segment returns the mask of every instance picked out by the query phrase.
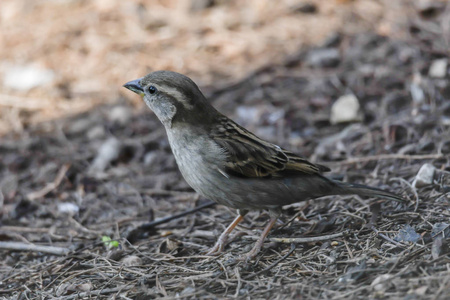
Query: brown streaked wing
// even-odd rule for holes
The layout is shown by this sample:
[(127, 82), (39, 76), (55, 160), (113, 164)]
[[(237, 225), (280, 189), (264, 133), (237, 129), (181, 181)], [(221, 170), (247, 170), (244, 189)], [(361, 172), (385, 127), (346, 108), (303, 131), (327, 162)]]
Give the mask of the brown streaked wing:
[(283, 171), (298, 172), (302, 174), (308, 173), (309, 174), (317, 173), (328, 170), (326, 167), (313, 164), (306, 160), (288, 151), (282, 149), (278, 146), (263, 140), (259, 138), (244, 128), (227, 118), (223, 118), (217, 127), (211, 132), (211, 136), (219, 146), (223, 148), (227, 154), (227, 160), (224, 167), (227, 174), (245, 177), (259, 177), (266, 178), (283, 176)]
[(303, 158), (289, 151), (285, 150), (282, 151), (287, 155), (287, 156), (289, 160), (286, 166), (285, 170), (294, 171), (299, 171), (305, 173), (312, 174), (331, 171), (330, 170), (327, 166), (326, 166), (318, 164), (314, 164)]

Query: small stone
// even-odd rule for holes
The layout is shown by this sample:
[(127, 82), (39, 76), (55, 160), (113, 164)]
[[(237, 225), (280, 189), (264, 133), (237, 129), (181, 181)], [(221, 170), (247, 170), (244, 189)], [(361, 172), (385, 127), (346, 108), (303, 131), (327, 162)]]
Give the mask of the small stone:
[(168, 253), (176, 250), (182, 246), (182, 243), (178, 241), (173, 239), (167, 238), (160, 244), (159, 249), (159, 253)]
[(130, 120), (132, 116), (132, 112), (130, 108), (123, 106), (117, 106), (113, 108), (112, 108), (108, 115), (108, 118), (111, 122), (123, 125), (127, 124)]
[(444, 59), (438, 59), (433, 61), (429, 69), (429, 76), (435, 78), (443, 78), (446, 76), (447, 72), (447, 70), (448, 62), (446, 58), (442, 58)]
[(62, 203), (58, 203), (57, 208), (59, 213), (61, 213), (68, 214), (72, 216), (77, 214), (79, 211), (79, 207), (75, 204), (68, 202), (64, 202)]
[(185, 288), (181, 291), (181, 295), (189, 295), (195, 293), (196, 289), (195, 291), (195, 287), (189, 286)]
[(27, 65), (23, 66), (14, 66), (7, 70), (3, 81), (3, 85), (10, 88), (22, 91), (27, 91), (37, 87), (45, 85), (51, 83), (55, 77), (55, 73), (51, 70), (45, 69), (32, 65)]
[(149, 152), (144, 155), (144, 165), (149, 166), (147, 165), (152, 165), (157, 159), (159, 154), (153, 151), (151, 152)]
[(338, 49), (334, 48), (320, 48), (322, 49), (317, 49), (311, 50), (308, 54), (306, 58), (306, 63), (308, 66), (315, 67), (324, 67), (329, 68), (336, 67), (340, 62), (340, 54)]
[(419, 171), (414, 180), (413, 185), (415, 187), (421, 187), (429, 185), (433, 183), (433, 180), (435, 171), (435, 167), (431, 164), (423, 164)]
[(386, 274), (382, 274), (374, 279), (371, 284), (371, 286), (375, 291), (379, 291), (378, 292), (387, 290), (390, 287), (391, 283), (391, 279), (393, 276), (394, 275)]
[(4, 178), (0, 180), (0, 208), (2, 205), (2, 197), (9, 199), (13, 197), (16, 193), (18, 189), (19, 184), (19, 180), (17, 176), (12, 174), (8, 174), (7, 176), (4, 176)]
[(93, 286), (92, 285), (90, 282), (86, 282), (88, 283), (84, 283), (75, 285), (75, 290), (77, 291), (86, 292), (91, 291)]
[(133, 255), (125, 257), (122, 261), (122, 264), (125, 266), (135, 266), (142, 265), (142, 259), (140, 257)]
[(438, 236), (433, 242), (432, 244), (431, 253), (432, 256), (435, 260), (439, 258), (439, 256), (445, 251), (443, 251), (446, 245), (445, 240), (442, 236)]
[(90, 140), (95, 140), (101, 138), (105, 136), (105, 130), (103, 126), (99, 125), (88, 130), (88, 131), (86, 134), (87, 138)]
[[(156, 172), (160, 172), (159, 171), (162, 166), (167, 166), (168, 163), (171, 163), (168, 158), (166, 152), (162, 150), (154, 150), (147, 152), (144, 156), (144, 160), (143, 158), (144, 165), (148, 167)], [(171, 156), (168, 157), (171, 158)]]
[(418, 84), (412, 83), (411, 82), (410, 88), (410, 92), (414, 103), (419, 104), (420, 104), (424, 103), (425, 99), (425, 94), (423, 90)]
[(68, 292), (69, 288), (72, 284), (68, 283), (64, 283), (60, 284), (57, 288), (55, 292), (56, 296), (60, 297), (60, 296), (64, 295)]
[(414, 293), (417, 295), (421, 296), (425, 296), (427, 291), (429, 287), (430, 286), (425, 286), (427, 285), (420, 287), (416, 289), (415, 289)]
[(97, 155), (92, 164), (90, 168), (89, 172), (103, 172), (112, 161), (118, 158), (120, 152), (122, 147), (121, 143), (115, 138), (110, 138), (104, 142), (100, 147), (98, 151)]
[(348, 122), (360, 121), (362, 118), (359, 112), (360, 107), (359, 102), (355, 95), (349, 94), (340, 97), (333, 105), (331, 109), (331, 113), (330, 122), (333, 124)]

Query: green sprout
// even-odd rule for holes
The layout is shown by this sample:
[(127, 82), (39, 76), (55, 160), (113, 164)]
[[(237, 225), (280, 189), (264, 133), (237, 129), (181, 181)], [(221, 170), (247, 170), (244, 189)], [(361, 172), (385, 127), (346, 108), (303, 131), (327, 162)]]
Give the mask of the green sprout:
[(107, 247), (110, 249), (112, 248), (116, 248), (119, 247), (119, 242), (115, 240), (112, 240), (110, 237), (106, 236), (102, 236), (102, 241), (105, 245)]

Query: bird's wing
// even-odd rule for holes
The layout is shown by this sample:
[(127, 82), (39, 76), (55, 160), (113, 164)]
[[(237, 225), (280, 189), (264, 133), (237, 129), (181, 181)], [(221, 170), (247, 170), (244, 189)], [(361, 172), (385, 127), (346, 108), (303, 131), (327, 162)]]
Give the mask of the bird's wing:
[(314, 164), (304, 159), (289, 151), (284, 150), (278, 146), (263, 140), (259, 138), (244, 128), (235, 123), (228, 118), (224, 118), (216, 128), (211, 133), (212, 138), (224, 151), (226, 155), (226, 160), (223, 171), (230, 175), (245, 177), (258, 177), (262, 178), (281, 177), (287, 174), (293, 176), (303, 174), (315, 174), (330, 170), (327, 167)]

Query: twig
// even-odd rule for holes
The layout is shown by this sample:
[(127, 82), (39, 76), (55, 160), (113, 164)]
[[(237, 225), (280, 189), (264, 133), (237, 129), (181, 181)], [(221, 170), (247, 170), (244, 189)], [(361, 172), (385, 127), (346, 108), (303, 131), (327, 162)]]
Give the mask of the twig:
[(41, 252), (56, 255), (65, 255), (69, 253), (71, 251), (67, 248), (58, 247), (52, 246), (44, 246), (32, 244), (23, 243), (19, 242), (0, 242), (0, 249), (13, 250), (24, 251), (37, 252)]
[(139, 228), (144, 229), (149, 229), (158, 225), (169, 222), (170, 221), (190, 214), (194, 213), (203, 209), (212, 207), (216, 205), (216, 203), (214, 202), (208, 202), (208, 203), (200, 205), (194, 208), (188, 210), (181, 213), (166, 217), (162, 218), (146, 224), (141, 225)]
[(235, 275), (238, 282), (237, 284), (236, 291), (234, 295), (234, 298), (238, 298), (240, 290), (242, 286), (241, 275), (240, 277), (239, 268), (237, 267), (235, 267), (234, 272), (235, 270)]
[(373, 225), (371, 229), (379, 236), (389, 242), (397, 246), (398, 247), (404, 248), (405, 246), (400, 243), (395, 241), (387, 236), (381, 233), (380, 233)]
[(309, 205), (309, 201), (307, 201), (295, 214), (292, 218), (291, 218), (284, 224), (277, 229), (282, 229), (286, 227), (291, 223), (300, 215), (304, 212), (304, 211)]
[(40, 190), (33, 192), (27, 194), (27, 198), (31, 201), (40, 198), (44, 196), (53, 190), (57, 188), (62, 181), (66, 173), (70, 167), (70, 164), (64, 164), (60, 169), (56, 177), (53, 182), (48, 183), (45, 187)]
[(183, 212), (156, 220), (155, 221), (144, 224), (134, 229), (128, 234), (127, 239), (132, 243), (138, 239), (142, 232), (150, 231), (151, 230), (158, 225), (169, 222), (175, 219), (177, 219), (190, 214), (194, 213), (203, 209), (215, 206), (217, 204), (214, 202), (209, 202), (204, 204)]
[(392, 178), (388, 181), (398, 181), (402, 183), (403, 183), (409, 187), (414, 194), (416, 199), (415, 203), (415, 207), (414, 212), (416, 212), (418, 208), (419, 204), (419, 196), (417, 190), (414, 186), (404, 179), (400, 177), (395, 177), (397, 178)]
[(143, 189), (139, 191), (144, 194), (151, 195), (169, 196), (184, 195), (196, 195), (196, 193), (195, 192), (183, 191), (161, 190), (163, 189)]
[(31, 233), (48, 233), (50, 229), (46, 228), (32, 228), (16, 226), (0, 226), (0, 232), (12, 232)]
[(344, 161), (326, 162), (326, 164), (337, 164), (341, 165), (346, 164), (351, 164), (355, 163), (372, 161), (377, 160), (401, 159), (406, 160), (417, 160), (436, 159), (444, 157), (442, 154), (437, 154), (415, 155), (393, 154), (381, 154), (383, 155), (366, 156), (364, 157), (352, 158)]
[[(347, 232), (341, 232), (339, 233), (321, 236), (314, 237), (296, 238), (269, 238), (268, 240), (272, 242), (287, 243), (309, 243), (313, 242), (324, 241), (344, 236)], [(253, 240), (257, 240), (259, 238), (257, 237), (251, 236), (247, 236), (245, 237)]]
[(77, 293), (73, 295), (67, 296), (65, 299), (69, 300), (74, 299), (79, 299), (87, 297), (96, 295), (96, 296), (109, 294), (114, 293), (116, 293), (129, 290), (135, 286), (134, 284), (130, 284), (130, 285), (125, 284), (117, 287), (106, 289), (96, 290), (85, 292)]
[(291, 243), (291, 248), (288, 253), (287, 253), (282, 257), (278, 260), (270, 265), (264, 269), (253, 274), (245, 278), (247, 280), (251, 279), (273, 268), (281, 262), (291, 255), (296, 248), (296, 244), (295, 243)]

